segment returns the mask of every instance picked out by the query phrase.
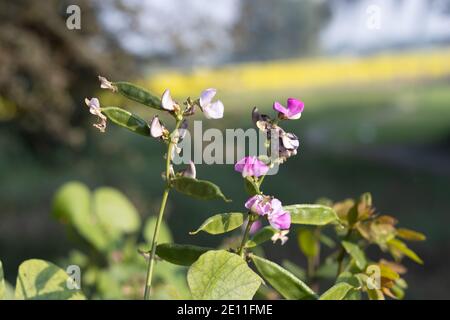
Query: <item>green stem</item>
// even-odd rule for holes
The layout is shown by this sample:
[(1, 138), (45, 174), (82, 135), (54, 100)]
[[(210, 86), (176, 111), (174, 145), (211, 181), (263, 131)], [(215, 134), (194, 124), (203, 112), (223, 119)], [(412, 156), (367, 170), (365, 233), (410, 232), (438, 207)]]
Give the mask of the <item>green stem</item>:
[[(336, 278), (341, 274), (344, 268), (343, 262), (346, 255), (346, 253), (345, 249), (341, 244), (341, 248), (337, 258), (338, 268)], [(349, 231), (348, 229), (346, 236), (345, 234), (344, 240), (348, 240), (352, 232), (352, 228), (349, 227)]]
[(165, 173), (166, 179), (166, 186), (163, 194), (160, 208), (157, 220), (154, 231), (151, 247), (150, 255), (148, 265), (145, 288), (144, 297), (145, 301), (150, 299), (151, 291), (152, 280), (155, 262), (156, 250), (158, 243), (159, 232), (163, 217), (167, 201), (171, 187), (170, 182), (170, 170), (172, 151), (176, 141), (172, 141), (172, 134), (176, 132), (179, 128), (181, 124), (183, 119), (176, 120), (175, 128), (171, 135), (167, 150), (166, 165), (166, 169)]
[(251, 227), (255, 220), (253, 216), (250, 212), (247, 224), (242, 238), (240, 246), (237, 253), (242, 257), (243, 257), (244, 252), (243, 250), (245, 245), (248, 240)]
[(149, 300), (151, 292), (151, 288), (153, 272), (154, 268), (155, 261), (156, 249), (158, 242), (158, 238), (159, 234), (160, 226), (162, 222), (164, 212), (168, 197), (170, 188), (165, 188), (163, 195), (160, 209), (153, 236), (151, 248), (151, 252), (149, 260), (146, 282), (144, 297), (145, 300)]

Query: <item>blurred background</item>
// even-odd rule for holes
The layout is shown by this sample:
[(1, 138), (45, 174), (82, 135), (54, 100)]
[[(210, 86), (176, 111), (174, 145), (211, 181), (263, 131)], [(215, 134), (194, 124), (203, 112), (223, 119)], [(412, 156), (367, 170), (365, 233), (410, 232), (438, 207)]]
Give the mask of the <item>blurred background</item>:
[[(150, 119), (153, 112), (98, 90), (98, 73), (114, 80), (136, 81), (159, 96), (168, 87), (179, 101), (188, 96), (197, 97), (202, 88), (215, 87), (225, 106), (225, 118), (220, 121), (203, 121), (203, 127), (251, 128), (251, 109), (255, 106), (268, 113), (274, 100), (283, 102), (290, 96), (304, 100), (306, 107), (301, 120), (289, 122), (286, 128), (300, 136), (300, 153), (265, 181), (265, 192), (275, 194), (286, 204), (315, 202), (320, 197), (340, 200), (370, 191), (379, 212), (394, 215), (403, 227), (419, 230), (427, 235), (427, 241), (411, 246), (425, 261), (424, 267), (406, 261), (409, 299), (449, 299), (450, 275), (447, 262), (450, 249), (450, 0), (258, 0), (201, 0), (43, 1), (0, 1), (0, 255), (8, 281), (14, 283), (18, 265), (26, 258), (41, 258), (53, 261), (66, 257), (75, 246), (60, 223), (51, 217), (53, 194), (66, 181), (80, 180), (91, 188), (105, 185), (117, 188), (130, 198), (143, 220), (157, 213), (163, 185), (160, 175), (164, 168), (163, 145), (109, 125), (106, 134), (100, 134), (92, 125), (92, 118), (83, 103), (84, 97), (101, 96), (103, 101), (118, 103)], [(170, 200), (167, 221), (175, 242), (217, 246), (224, 240), (220, 237), (187, 234), (212, 214), (241, 209), (246, 198), (240, 177), (229, 164), (197, 167), (198, 177), (216, 182), (233, 202), (199, 202), (174, 193)], [(282, 248), (267, 245), (265, 254), (278, 262), (287, 259), (300, 265), (305, 263), (293, 238)], [(75, 4), (80, 7), (80, 29), (67, 28), (68, 6)]]

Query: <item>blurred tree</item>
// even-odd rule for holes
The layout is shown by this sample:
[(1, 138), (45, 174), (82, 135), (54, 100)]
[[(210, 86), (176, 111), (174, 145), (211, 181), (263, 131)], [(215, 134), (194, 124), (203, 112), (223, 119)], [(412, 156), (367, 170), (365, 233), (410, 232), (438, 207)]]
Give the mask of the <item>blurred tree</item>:
[[(114, 38), (98, 24), (96, 3), (88, 0), (70, 1), (50, 0), (45, 1), (17, 0), (0, 2), (0, 126), (18, 134), (36, 150), (57, 145), (61, 143), (72, 146), (81, 145), (85, 135), (75, 127), (87, 113), (83, 108), (83, 97), (92, 93), (92, 88), (99, 86), (95, 75), (103, 74), (116, 78), (126, 71), (134, 70), (130, 57), (116, 46)], [(66, 26), (66, 19), (70, 16), (66, 11), (70, 4), (77, 4), (81, 9), (81, 30), (69, 30)]]
[(288, 58), (311, 54), (317, 50), (318, 44), (318, 37), (321, 27), (328, 16), (328, 5), (325, 1), (311, 0), (281, 0), (277, 1), (269, 0), (261, 0), (257, 1), (247, 0), (241, 0), (240, 18), (236, 25), (234, 30), (235, 48), (235, 60), (263, 60)]

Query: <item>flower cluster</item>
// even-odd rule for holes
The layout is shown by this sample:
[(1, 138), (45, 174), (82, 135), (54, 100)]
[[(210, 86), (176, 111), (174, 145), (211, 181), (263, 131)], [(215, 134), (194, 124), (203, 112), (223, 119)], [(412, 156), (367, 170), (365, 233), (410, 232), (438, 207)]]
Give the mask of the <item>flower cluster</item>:
[(278, 144), (273, 147), (278, 147), (278, 154), (272, 154), (275, 163), (284, 163), (288, 158), (297, 154), (297, 150), (299, 146), (299, 141), (297, 136), (292, 133), (288, 133), (277, 124), (281, 120), (294, 120), (300, 118), (304, 108), (304, 103), (301, 101), (290, 97), (287, 101), (287, 107), (285, 107), (278, 102), (274, 102), (273, 109), (278, 112), (277, 119), (271, 119), (268, 115), (260, 114), (258, 109), (255, 107), (252, 112), (252, 118), (254, 123), (260, 130), (265, 132), (269, 141), (275, 140)]
[(256, 232), (261, 226), (260, 217), (266, 218), (271, 227), (277, 230), (272, 238), (273, 242), (280, 240), (283, 245), (288, 240), (287, 236), (291, 223), (291, 217), (289, 212), (284, 210), (280, 200), (272, 196), (264, 195), (260, 190), (260, 186), (265, 176), (268, 172), (272, 164), (279, 163), (283, 163), (288, 158), (296, 154), (299, 146), (299, 140), (295, 134), (286, 132), (277, 124), (281, 120), (292, 120), (299, 119), (304, 108), (304, 103), (299, 100), (292, 98), (288, 98), (286, 108), (278, 102), (274, 102), (273, 109), (278, 112), (277, 118), (271, 119), (268, 115), (260, 114), (256, 106), (252, 112), (252, 120), (258, 128), (266, 133), (268, 141), (271, 143), (274, 136), (278, 138), (278, 153), (274, 158), (272, 163), (267, 164), (255, 156), (244, 157), (235, 164), (235, 170), (241, 173), (244, 178), (249, 180), (255, 186), (257, 193), (251, 197), (246, 201), (245, 206), (249, 211), (250, 215), (253, 215), (253, 219), (249, 219), (250, 226), (249, 231), (252, 233)]
[(245, 207), (250, 210), (250, 212), (254, 213), (260, 216), (267, 217), (269, 222), (272, 227), (278, 230), (285, 230), (290, 228), (291, 220), (289, 212), (285, 211), (282, 206), (281, 201), (273, 197), (266, 196), (262, 195), (255, 195), (248, 199), (246, 203), (245, 202)]

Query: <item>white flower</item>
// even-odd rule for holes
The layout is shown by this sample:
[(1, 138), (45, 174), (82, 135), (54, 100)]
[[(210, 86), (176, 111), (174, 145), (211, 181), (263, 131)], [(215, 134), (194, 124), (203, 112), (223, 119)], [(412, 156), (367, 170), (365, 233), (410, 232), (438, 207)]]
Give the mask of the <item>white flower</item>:
[(100, 82), (100, 87), (103, 89), (108, 89), (113, 91), (114, 92), (118, 91), (117, 90), (117, 87), (113, 86), (113, 84), (104, 77), (100, 76), (98, 76), (98, 78)]
[(162, 108), (168, 111), (173, 111), (175, 108), (176, 104), (172, 98), (170, 94), (170, 90), (168, 89), (166, 89), (163, 94), (161, 98), (161, 102)]
[(91, 114), (98, 116), (99, 120), (99, 123), (95, 124), (92, 125), (97, 128), (102, 132), (105, 132), (106, 126), (107, 117), (103, 114), (101, 113), (101, 109), (99, 101), (97, 98), (90, 98), (92, 99), (85, 98), (85, 102), (86, 104), (89, 108)]
[(151, 119), (150, 130), (151, 136), (155, 138), (161, 138), (167, 134), (168, 132), (167, 130), (161, 122), (158, 117), (159, 116), (154, 116), (152, 120)]
[(196, 177), (196, 169), (195, 164), (191, 161), (190, 161), (189, 165), (186, 169), (181, 172), (182, 176), (191, 178), (195, 179)]
[(217, 90), (212, 88), (204, 90), (201, 94), (200, 99), (200, 106), (206, 117), (206, 118), (211, 119), (219, 119), (223, 117), (224, 110), (224, 106), (222, 102), (219, 100), (212, 102), (212, 100), (216, 94)]
[(281, 245), (284, 245), (288, 239), (288, 237), (286, 236), (289, 232), (289, 230), (281, 230), (277, 232), (271, 237), (271, 241), (272, 239), (273, 243), (276, 243), (277, 240), (279, 240), (281, 241)]

